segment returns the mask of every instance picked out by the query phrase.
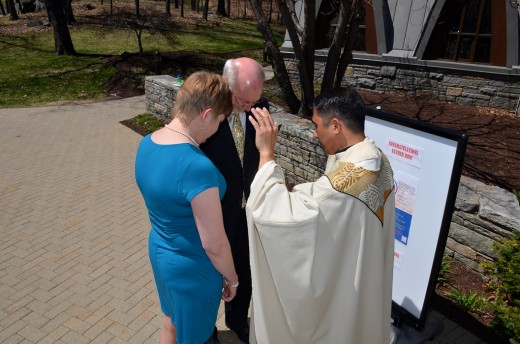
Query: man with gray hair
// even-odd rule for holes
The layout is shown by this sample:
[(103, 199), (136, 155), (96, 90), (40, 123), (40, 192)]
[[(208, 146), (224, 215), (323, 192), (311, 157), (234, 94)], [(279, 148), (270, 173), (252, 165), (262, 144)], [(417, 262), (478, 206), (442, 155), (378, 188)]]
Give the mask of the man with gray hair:
[[(250, 192), (250, 186), (258, 168), (259, 154), (255, 144), (255, 129), (247, 119), (251, 114), (251, 107), (269, 107), (267, 100), (262, 97), (262, 93), (265, 77), (262, 67), (257, 61), (244, 57), (228, 60), (224, 65), (223, 76), (228, 82), (233, 95), (233, 114), (220, 124), (218, 131), (200, 147), (215, 165), (225, 178), (227, 185), (227, 189), (222, 202), (224, 225), (231, 247), (234, 261), (240, 284), (236, 296), (232, 301), (225, 304), (225, 321), (227, 326), (234, 331), (242, 342), (249, 343), (249, 335), (248, 312), (252, 294), (248, 238), (245, 205)], [(217, 340), (215, 331), (213, 339)]]

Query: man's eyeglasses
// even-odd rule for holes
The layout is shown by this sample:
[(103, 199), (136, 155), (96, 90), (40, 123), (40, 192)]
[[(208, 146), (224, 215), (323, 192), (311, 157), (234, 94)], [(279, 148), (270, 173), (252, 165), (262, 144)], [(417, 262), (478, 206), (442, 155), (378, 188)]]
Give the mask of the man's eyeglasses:
[(248, 106), (250, 107), (257, 103), (260, 99), (260, 97), (258, 100), (254, 101), (244, 101), (237, 96), (233, 93), (233, 97), (234, 97), (236, 102), (241, 106), (244, 107)]

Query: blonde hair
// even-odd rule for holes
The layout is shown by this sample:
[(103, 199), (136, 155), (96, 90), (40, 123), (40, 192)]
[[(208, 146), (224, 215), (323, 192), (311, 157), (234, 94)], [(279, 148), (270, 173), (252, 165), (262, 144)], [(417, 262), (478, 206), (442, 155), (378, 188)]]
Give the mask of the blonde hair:
[(232, 94), (228, 84), (223, 77), (215, 73), (200, 71), (192, 74), (184, 81), (177, 93), (172, 113), (172, 118), (177, 118), (185, 125), (189, 125), (192, 120), (202, 111), (211, 107), (214, 116), (223, 114), (227, 117), (231, 113), (233, 108), (232, 101)]

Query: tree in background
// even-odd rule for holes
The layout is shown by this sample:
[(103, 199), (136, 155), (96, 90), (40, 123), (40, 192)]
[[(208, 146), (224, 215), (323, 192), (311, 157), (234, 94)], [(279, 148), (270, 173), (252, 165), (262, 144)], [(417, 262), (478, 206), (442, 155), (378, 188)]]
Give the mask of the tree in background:
[(203, 16), (204, 20), (206, 20), (207, 22), (208, 18), (209, 4), (209, 0), (205, 0), (203, 8)]
[(175, 43), (175, 33), (178, 26), (168, 21), (167, 15), (152, 8), (144, 7), (142, 9), (139, 17), (137, 17), (135, 12), (128, 6), (123, 6), (125, 7), (118, 8), (117, 11), (107, 27), (102, 32), (102, 34), (110, 33), (115, 29), (121, 28), (129, 31), (135, 34), (140, 55), (144, 55), (144, 49), (142, 36), (143, 32), (147, 32), (151, 35), (159, 34), (169, 42), (173, 44)]
[(228, 15), (226, 11), (225, 2), (225, 0), (218, 0), (217, 9), (216, 14), (219, 15), (226, 17), (228, 17)]
[(72, 5), (72, 0), (62, 0), (65, 2), (64, 6), (65, 10), (65, 14), (67, 23), (69, 25), (76, 22), (75, 18), (73, 14)]
[(5, 16), (6, 14), (2, 1), (0, 0), (0, 13)]
[[(300, 101), (294, 92), (285, 64), (274, 35), (270, 26), (266, 19), (262, 8), (256, 1), (252, 1), (252, 8), (257, 20), (257, 25), (264, 38), (267, 52), (272, 64), (274, 73), (281, 89), (285, 101), (292, 113), (297, 113), (300, 107), (301, 103)], [(282, 19), (284, 16), (282, 13)]]
[(67, 20), (62, 0), (45, 0), (49, 22), (50, 22), (53, 28), (54, 34), (55, 47), (55, 51), (57, 55), (74, 55), (76, 54), (67, 24)]
[(19, 19), (15, 5), (14, 0), (6, 0), (6, 5), (8, 13), (9, 11), (10, 18), (9, 20), (13, 21)]
[(166, 15), (169, 17), (171, 17), (171, 2), (170, 0), (166, 0)]
[(339, 6), (338, 25), (335, 30), (332, 42), (330, 46), (321, 87), (322, 90), (339, 87), (344, 76), (347, 66), (352, 60), (352, 52), (360, 24), (361, 16), (359, 15), (365, 3), (361, 0), (353, 0), (348, 3), (345, 1), (339, 1)]
[[(315, 0), (302, 0), (303, 12), (303, 26), (301, 25), (296, 13), (294, 0), (276, 0), (285, 26), (291, 41), (298, 71), (301, 90), (301, 100), (296, 96), (285, 65), (285, 61), (280, 52), (268, 21), (265, 16), (261, 6), (258, 2), (254, 0), (250, 2), (255, 14), (259, 29), (264, 37), (267, 53), (271, 59), (274, 73), (282, 91), (284, 98), (292, 113), (298, 113), (300, 116), (310, 118), (312, 114), (312, 103), (315, 95), (314, 90), (315, 32), (316, 5)], [(345, 73), (346, 69), (352, 58), (352, 52), (355, 36), (357, 32), (360, 8), (365, 4), (365, 0), (334, 0), (334, 4), (338, 10), (338, 21), (329, 50), (323, 78), (321, 83), (320, 92), (340, 85)]]

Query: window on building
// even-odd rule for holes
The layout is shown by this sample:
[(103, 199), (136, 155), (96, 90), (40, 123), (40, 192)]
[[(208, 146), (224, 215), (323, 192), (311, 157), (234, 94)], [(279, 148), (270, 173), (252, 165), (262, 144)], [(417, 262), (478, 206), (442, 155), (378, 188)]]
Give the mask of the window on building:
[(488, 0), (451, 0), (446, 2), (438, 18), (424, 55), (424, 59), (444, 59), (467, 63), (476, 63), (500, 65), (505, 65), (505, 52), (506, 48), (505, 33), (505, 11), (504, 2)]

